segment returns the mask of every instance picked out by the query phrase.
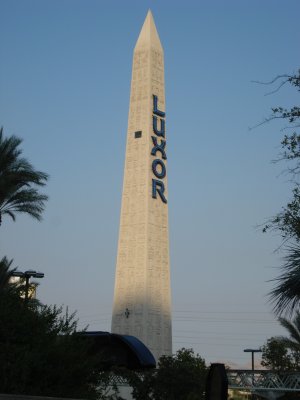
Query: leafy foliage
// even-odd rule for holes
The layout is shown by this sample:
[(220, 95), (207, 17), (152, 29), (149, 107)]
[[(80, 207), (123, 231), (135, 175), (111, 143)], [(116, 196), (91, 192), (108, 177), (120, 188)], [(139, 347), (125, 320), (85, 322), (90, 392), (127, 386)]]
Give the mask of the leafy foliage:
[(273, 280), (277, 283), (275, 287), (270, 293), (270, 299), (274, 304), (274, 309), (275, 313), (280, 314), (284, 311), (286, 314), (291, 316), (294, 310), (298, 308), (300, 304), (300, 244), (296, 244), (286, 248), (287, 253), (283, 260), (283, 264), (280, 269), (282, 273), (276, 278)]
[(3, 132), (3, 128), (0, 129), (0, 223), (1, 225), (3, 215), (9, 215), (14, 221), (16, 218), (16, 213), (26, 213), (40, 221), (44, 208), (45, 202), (49, 197), (40, 193), (36, 187), (44, 186), (48, 178), (48, 174), (35, 170), (33, 167), (25, 158), (21, 157), (22, 151), (19, 147), (22, 142), (22, 140), (14, 135), (4, 139)]
[(284, 207), (282, 211), (272, 218), (268, 222), (263, 229), (263, 233), (269, 230), (278, 231), (281, 235), (284, 240), (294, 239), (296, 242), (300, 242), (300, 193), (298, 185), (292, 189), (292, 200)]
[(293, 366), (292, 357), (289, 353), (288, 349), (277, 337), (273, 337), (268, 339), (266, 343), (262, 348), (262, 360), (261, 364), (265, 367), (272, 370), (279, 371), (288, 371), (293, 370)]
[[(61, 307), (43, 305), (35, 299), (24, 300), (25, 286), (22, 279), (16, 283), (11, 283), (14, 270), (10, 269), (13, 261), (4, 256), (0, 261), (0, 393), (50, 396), (57, 397), (67, 397), (106, 400), (115, 400), (120, 399), (117, 394), (117, 390), (111, 390), (109, 372), (104, 371), (102, 359), (92, 351), (92, 343), (77, 331), (77, 323), (74, 313), (69, 315), (68, 310), (64, 313)], [(26, 159), (21, 157), (22, 151), (19, 146), (23, 141), (15, 136), (3, 138), (3, 129), (0, 129), (0, 226), (2, 221), (2, 215), (9, 215), (14, 221), (17, 213), (26, 213), (40, 221), (48, 196), (39, 193), (38, 188), (45, 185), (49, 175), (35, 169)]]
[[(294, 106), (289, 109), (282, 107), (276, 107), (272, 109), (272, 115), (263, 122), (264, 123), (276, 119), (280, 119), (285, 121), (289, 124), (289, 128), (293, 129), (293, 133), (284, 135), (284, 136), (281, 142), (282, 153), (277, 161), (282, 161), (293, 162), (288, 168), (288, 172), (292, 174), (295, 186), (292, 192), (292, 199), (282, 210), (265, 225), (263, 231), (274, 230), (279, 231), (284, 239), (288, 239), (292, 238), (298, 241), (300, 240), (300, 199), (298, 175), (300, 171), (300, 134), (296, 132), (300, 126), (299, 122), (300, 114), (300, 106)], [(273, 93), (280, 89), (284, 84), (290, 84), (300, 91), (300, 68), (297, 73), (293, 75), (282, 75), (265, 84), (273, 84), (278, 81), (280, 82), (279, 87), (271, 93)]]
[(282, 326), (288, 331), (289, 335), (289, 337), (279, 337), (279, 338), (283, 344), (284, 343), (288, 348), (292, 350), (300, 353), (300, 313), (296, 311), (296, 314), (293, 320), (291, 321), (285, 318), (279, 318), (279, 321)]
[(1, 294), (10, 291), (12, 291), (15, 287), (14, 285), (10, 284), (10, 280), (12, 276), (12, 270), (10, 270), (11, 265), (13, 261), (14, 260), (8, 260), (7, 257), (3, 257), (0, 261), (0, 297), (2, 295)]
[(12, 263), (5, 258), (0, 263), (0, 363), (0, 392), (5, 393), (49, 396), (98, 399), (106, 399), (111, 398), (105, 395), (109, 382), (109, 375), (104, 372), (97, 356), (90, 353), (90, 345), (83, 336), (77, 333), (77, 325), (74, 314), (63, 313), (62, 308), (42, 305), (37, 302), (29, 302), (27, 307), (24, 301), (19, 295), (18, 289), (10, 290), (9, 278), (11, 274), (8, 268)]
[(279, 318), (280, 323), (287, 331), (289, 335), (288, 337), (283, 336), (273, 337), (269, 339), (262, 349), (263, 350), (262, 357), (262, 365), (272, 369), (281, 371), (292, 370), (300, 371), (300, 314), (298, 311), (292, 321), (285, 318)]
[[(277, 161), (285, 161), (289, 164), (287, 171), (290, 175), (294, 184), (291, 200), (283, 207), (281, 211), (271, 218), (264, 226), (263, 232), (272, 231), (278, 232), (281, 236), (284, 244), (291, 243), (288, 247), (283, 247), (286, 253), (281, 270), (281, 274), (278, 278), (274, 279), (276, 286), (270, 293), (270, 298), (274, 305), (274, 310), (279, 316), (283, 313), (291, 314), (298, 308), (300, 301), (300, 248), (299, 244), (300, 240), (300, 190), (299, 186), (300, 160), (300, 134), (298, 130), (300, 126), (300, 107), (296, 105), (289, 108), (279, 106), (272, 109), (272, 115), (263, 122), (264, 123), (276, 119), (282, 120), (288, 124), (286, 128), (292, 129), (292, 134), (285, 134), (281, 142), (282, 153)], [(278, 87), (270, 93), (278, 91), (282, 86), (288, 84), (300, 91), (300, 68), (294, 75), (281, 75), (269, 82), (264, 83), (273, 85), (279, 83)]]
[(136, 400), (187, 400), (200, 400), (204, 399), (205, 383), (207, 372), (207, 368), (203, 359), (191, 349), (183, 349), (177, 351), (175, 355), (171, 356), (162, 356), (159, 361), (157, 371), (150, 371), (142, 376), (132, 373), (128, 378), (130, 383), (133, 387), (133, 395)]

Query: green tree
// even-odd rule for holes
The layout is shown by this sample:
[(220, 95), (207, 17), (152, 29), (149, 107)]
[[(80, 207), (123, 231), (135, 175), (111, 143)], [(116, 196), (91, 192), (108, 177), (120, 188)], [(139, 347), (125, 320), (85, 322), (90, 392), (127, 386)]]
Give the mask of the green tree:
[(292, 358), (287, 348), (282, 341), (278, 340), (279, 339), (275, 337), (271, 337), (273, 338), (268, 339), (266, 343), (262, 348), (262, 359), (261, 364), (265, 367), (272, 370), (279, 371), (288, 371), (293, 369)]
[[(288, 109), (279, 106), (272, 109), (272, 113), (270, 117), (266, 118), (262, 123), (264, 123), (279, 119), (288, 124), (288, 128), (292, 130), (292, 134), (285, 134), (281, 142), (282, 151), (276, 161), (283, 161), (288, 162), (288, 166), (287, 171), (291, 176), (295, 186), (292, 191), (292, 199), (283, 207), (281, 211), (269, 220), (262, 230), (265, 232), (271, 230), (279, 232), (284, 240), (291, 240), (300, 241), (300, 193), (299, 188), (300, 158), (300, 133), (296, 133), (300, 126), (300, 106), (294, 106)], [(274, 84), (278, 83), (278, 87), (270, 93), (278, 91), (284, 85), (288, 84), (300, 91), (300, 68), (295, 75), (281, 75), (266, 84)]]
[(288, 336), (281, 336), (270, 338), (263, 347), (262, 360), (262, 365), (275, 370), (300, 370), (300, 313), (296, 312), (295, 316), (292, 321), (282, 317), (278, 319), (281, 325), (287, 330)]
[(286, 253), (283, 259), (283, 263), (280, 269), (281, 272), (279, 276), (272, 281), (277, 283), (276, 284), (269, 294), (271, 302), (274, 304), (274, 312), (279, 315), (283, 313), (290, 316), (293, 314), (294, 310), (298, 310), (300, 303), (300, 245), (296, 243), (285, 248), (284, 250)]
[(141, 377), (135, 374), (129, 381), (133, 387), (133, 395), (136, 400), (147, 400), (151, 399), (156, 400), (200, 400), (204, 399), (204, 395), (207, 370), (204, 359), (202, 358), (191, 349), (183, 349), (177, 351), (175, 355), (169, 356), (162, 356), (159, 361), (157, 370), (148, 372)]
[[(262, 122), (262, 124), (275, 120), (281, 120), (286, 124), (285, 129), (289, 129), (291, 133), (285, 134), (281, 142), (281, 152), (277, 161), (284, 161), (288, 163), (287, 172), (290, 176), (294, 186), (292, 190), (291, 200), (283, 207), (281, 211), (267, 221), (262, 232), (273, 231), (278, 232), (281, 236), (283, 240), (283, 250), (285, 254), (279, 277), (274, 279), (275, 285), (274, 289), (270, 293), (270, 298), (274, 305), (274, 312), (279, 315), (283, 313), (292, 314), (295, 309), (299, 306), (300, 298), (300, 186), (300, 182), (299, 178), (300, 170), (300, 133), (298, 132), (300, 125), (300, 107), (296, 105), (289, 108), (279, 106), (272, 109), (272, 114)], [(285, 85), (290, 85), (300, 92), (300, 68), (295, 74), (278, 76), (270, 82), (266, 82), (267, 85), (278, 85), (270, 94), (275, 92)]]
[(48, 178), (48, 174), (36, 170), (26, 159), (22, 157), (22, 151), (19, 146), (23, 141), (14, 135), (4, 139), (2, 127), (0, 130), (0, 224), (1, 226), (3, 216), (8, 214), (14, 221), (16, 217), (16, 213), (24, 213), (28, 214), (34, 218), (40, 220), (48, 196), (39, 193), (38, 187), (44, 186)]
[(282, 317), (280, 318), (279, 319), (280, 324), (286, 329), (289, 335), (289, 337), (282, 337), (284, 336), (279, 337), (280, 341), (285, 344), (287, 348), (295, 352), (300, 354), (300, 313), (296, 312), (295, 316), (292, 321)]
[(55, 306), (48, 306), (32, 301), (26, 307), (23, 300), (20, 296), (18, 290), (10, 290), (11, 285), (9, 282), (11, 262), (3, 258), (0, 263), (0, 278), (1, 282), (0, 299), (0, 393), (35, 395), (96, 399), (107, 399), (112, 397), (106, 396), (106, 391), (109, 384), (109, 375), (103, 369), (100, 357), (92, 352), (90, 342), (77, 332), (77, 325), (74, 314), (63, 313), (62, 309)]
[(177, 351), (174, 356), (164, 356), (160, 358), (158, 368), (154, 390), (154, 396), (155, 400), (161, 400), (166, 399), (173, 400), (199, 400), (204, 399), (205, 385), (207, 370), (204, 359), (202, 358), (191, 349), (182, 349)]
[(8, 260), (7, 257), (3, 257), (0, 261), (0, 296), (7, 291), (11, 290), (14, 286), (10, 284), (10, 280), (12, 275), (12, 271), (10, 269), (13, 260)]

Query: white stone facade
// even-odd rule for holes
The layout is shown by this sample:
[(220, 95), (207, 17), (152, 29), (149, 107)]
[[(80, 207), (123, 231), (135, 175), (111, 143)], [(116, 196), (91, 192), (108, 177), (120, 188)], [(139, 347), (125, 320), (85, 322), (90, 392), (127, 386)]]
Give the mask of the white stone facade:
[[(153, 96), (157, 96), (157, 109), (165, 113), (164, 64), (163, 51), (151, 12), (149, 10), (134, 50), (129, 113), (121, 211), (112, 321), (112, 333), (129, 334), (137, 337), (151, 350), (156, 360), (162, 355), (170, 355), (172, 351), (170, 274), (169, 263), (168, 204), (164, 202), (158, 192), (153, 199), (153, 179), (161, 182), (164, 187), (163, 196), (168, 200), (167, 176), (164, 176), (163, 166), (167, 167), (165, 156), (166, 146), (162, 150), (156, 149), (152, 155), (155, 140), (159, 147), (166, 139), (165, 135), (156, 135), (153, 126), (153, 116), (157, 121), (157, 130), (162, 130), (166, 116), (154, 116), (154, 100)], [(155, 173), (153, 166), (153, 160), (158, 160)]]

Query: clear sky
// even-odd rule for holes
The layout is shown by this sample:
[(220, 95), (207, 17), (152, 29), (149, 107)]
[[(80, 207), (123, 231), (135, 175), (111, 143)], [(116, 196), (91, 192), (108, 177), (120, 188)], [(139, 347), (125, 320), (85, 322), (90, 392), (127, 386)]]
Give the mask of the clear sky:
[(171, 272), (172, 280), (174, 351), (181, 347), (193, 347), (208, 363), (223, 360), (243, 367), (251, 359), (242, 349), (261, 346), (269, 336), (283, 333), (272, 313), (267, 294), (272, 287), (269, 280), (277, 276), (282, 253), (274, 251), (280, 243), (280, 238), (271, 234), (262, 234), (258, 226), (279, 210), (289, 198), (290, 186), (287, 176), (279, 174), (286, 166), (272, 163), (280, 151), (281, 125), (276, 122), (248, 131), (270, 113), (271, 106), (299, 104), (296, 91), (285, 88), (270, 96), (264, 96), (270, 88), (251, 82), (255, 80), (267, 81), (279, 74), (295, 72), (299, 67), (299, 24), (300, 2), (291, 0), (212, 1), (88, 0), (0, 0), (0, 47), (1, 53), (0, 96), (0, 122), (6, 135), (14, 134), (23, 138), (24, 155), (39, 169), (50, 174), (51, 179), (44, 191), (50, 196), (43, 222), (39, 223), (26, 216), (19, 217), (15, 223), (6, 218), (1, 227), (0, 245), (1, 255), (7, 255), (20, 270), (36, 269), (46, 273), (38, 289), (39, 298), (48, 304), (68, 305), (70, 310), (77, 310), (80, 327), (89, 324), (89, 329), (110, 330), (111, 313), (121, 197), (133, 48), (147, 12), (151, 8), (165, 53)]

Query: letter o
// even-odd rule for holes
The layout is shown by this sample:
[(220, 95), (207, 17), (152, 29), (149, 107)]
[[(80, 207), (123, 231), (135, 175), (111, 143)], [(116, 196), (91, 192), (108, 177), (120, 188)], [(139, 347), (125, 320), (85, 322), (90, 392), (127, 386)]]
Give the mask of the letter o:
[[(159, 159), (154, 159), (152, 163), (152, 170), (154, 174), (157, 178), (162, 179), (166, 176), (166, 169), (165, 165), (163, 161)], [(157, 165), (160, 165), (161, 167), (161, 172), (158, 172), (157, 169)]]

